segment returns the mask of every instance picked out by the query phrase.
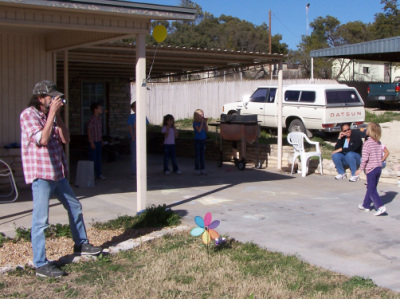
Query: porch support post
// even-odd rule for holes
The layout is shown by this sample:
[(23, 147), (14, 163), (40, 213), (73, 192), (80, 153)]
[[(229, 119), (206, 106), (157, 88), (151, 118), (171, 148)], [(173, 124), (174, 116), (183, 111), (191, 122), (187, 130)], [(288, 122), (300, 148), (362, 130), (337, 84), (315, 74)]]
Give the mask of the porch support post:
[(135, 72), (136, 76), (136, 141), (137, 151), (136, 150), (137, 163), (137, 214), (146, 209), (147, 193), (147, 166), (146, 135), (146, 61), (145, 34), (136, 34), (136, 68)]
[(282, 168), (282, 153), (283, 149), (282, 136), (282, 109), (283, 89), (283, 81), (282, 66), (282, 62), (279, 63), (278, 80), (278, 131), (278, 142), (277, 163), (277, 167), (280, 171)]

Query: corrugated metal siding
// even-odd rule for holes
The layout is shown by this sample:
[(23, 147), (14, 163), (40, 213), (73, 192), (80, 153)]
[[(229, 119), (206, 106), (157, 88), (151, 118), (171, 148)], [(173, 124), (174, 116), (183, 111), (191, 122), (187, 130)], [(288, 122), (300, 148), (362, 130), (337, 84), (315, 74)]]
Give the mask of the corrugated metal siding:
[[(149, 89), (146, 94), (147, 106), (146, 115), (151, 124), (161, 124), (165, 114), (172, 114), (176, 120), (188, 118), (192, 118), (193, 114), (196, 109), (202, 109), (206, 117), (219, 118), (224, 104), (242, 100), (246, 96), (250, 96), (257, 87), (270, 85), (277, 86), (278, 84), (277, 80), (271, 81), (267, 80), (219, 81), (205, 81), (164, 84), (148, 84)], [(311, 83), (308, 78), (303, 80), (284, 80), (285, 85)], [(314, 84), (334, 84), (338, 82), (333, 80), (314, 80)], [(136, 85), (132, 82), (131, 97), (136, 98)]]
[(386, 53), (400, 52), (400, 36), (397, 37), (395, 37), (372, 41), (355, 44), (323, 49), (319, 50), (314, 50), (310, 52), (310, 57), (316, 57), (337, 56), (350, 55), (363, 54)]
[(47, 79), (54, 80), (53, 53), (45, 53), (45, 38), (40, 36), (24, 34), (0, 33), (0, 68), (1, 72), (0, 85), (0, 101), (1, 105), (0, 114), (0, 147), (15, 142), (20, 142), (20, 133), (19, 116), (21, 112), (26, 106), (31, 96), (33, 87), (37, 81)]

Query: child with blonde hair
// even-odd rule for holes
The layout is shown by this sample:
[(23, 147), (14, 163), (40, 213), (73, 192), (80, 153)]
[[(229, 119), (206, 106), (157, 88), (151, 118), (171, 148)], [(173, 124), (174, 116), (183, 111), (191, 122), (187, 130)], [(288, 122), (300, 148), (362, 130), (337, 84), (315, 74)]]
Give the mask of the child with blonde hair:
[(207, 172), (205, 170), (205, 143), (207, 136), (208, 129), (207, 118), (204, 118), (204, 113), (202, 109), (197, 109), (194, 113), (194, 117), (193, 125), (195, 136), (195, 174), (200, 175), (207, 175)]
[(162, 133), (164, 133), (164, 174), (169, 175), (170, 173), (168, 165), (169, 163), (170, 158), (172, 163), (174, 173), (181, 175), (182, 173), (178, 168), (176, 161), (175, 138), (178, 137), (178, 132), (174, 124), (174, 117), (170, 114), (164, 115), (163, 122)]
[(383, 203), (377, 191), (377, 187), (382, 169), (382, 146), (380, 141), (381, 135), (381, 128), (379, 124), (373, 122), (369, 122), (367, 130), (368, 139), (364, 143), (362, 150), (362, 157), (360, 166), (356, 173), (357, 176), (363, 171), (365, 171), (367, 179), (367, 189), (363, 204), (359, 205), (359, 210), (370, 211), (371, 207), (371, 203), (372, 201), (376, 210), (374, 214), (376, 216), (382, 215), (386, 212), (386, 208)]

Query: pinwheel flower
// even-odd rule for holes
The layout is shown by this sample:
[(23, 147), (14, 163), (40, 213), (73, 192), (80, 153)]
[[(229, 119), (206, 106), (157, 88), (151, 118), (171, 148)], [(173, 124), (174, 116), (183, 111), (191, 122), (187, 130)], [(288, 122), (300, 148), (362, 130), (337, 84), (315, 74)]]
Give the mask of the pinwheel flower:
[(203, 221), (203, 218), (199, 216), (196, 216), (194, 220), (198, 227), (192, 229), (191, 231), (191, 235), (194, 236), (198, 236), (202, 235), (202, 240), (204, 244), (209, 244), (211, 241), (211, 239), (215, 239), (219, 238), (219, 234), (213, 229), (217, 228), (221, 221), (217, 220), (216, 220), (212, 222), (212, 217), (211, 213), (208, 212), (205, 216)]

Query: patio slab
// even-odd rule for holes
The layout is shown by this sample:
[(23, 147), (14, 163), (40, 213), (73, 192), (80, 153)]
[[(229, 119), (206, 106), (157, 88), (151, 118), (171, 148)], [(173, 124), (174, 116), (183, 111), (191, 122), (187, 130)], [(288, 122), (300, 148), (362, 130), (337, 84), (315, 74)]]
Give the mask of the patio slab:
[[(400, 268), (400, 241), (399, 237), (400, 217), (399, 188), (392, 184), (379, 184), (378, 190), (388, 209), (387, 215), (375, 217), (372, 211), (368, 213), (358, 210), (358, 204), (362, 202), (365, 192), (364, 181), (353, 183), (347, 181), (335, 181), (333, 177), (314, 174), (302, 178), (300, 174), (292, 175), (281, 173), (269, 168), (258, 170), (249, 165), (244, 171), (240, 171), (231, 163), (225, 163), (220, 169), (214, 161), (206, 161), (208, 176), (194, 176), (193, 171), (194, 161), (190, 159), (178, 158), (178, 163), (184, 174), (165, 176), (162, 172), (162, 156), (150, 156), (148, 163), (148, 205), (164, 204), (183, 215), (184, 223), (195, 228), (194, 217), (212, 213), (213, 218), (221, 221), (217, 231), (243, 242), (254, 242), (267, 249), (295, 255), (315, 265), (351, 276), (356, 275), (373, 279), (376, 284), (400, 292), (400, 282), (398, 275)], [(89, 226), (92, 221), (105, 221), (123, 215), (136, 215), (136, 182), (129, 179), (129, 156), (118, 156), (117, 161), (103, 164), (106, 180), (99, 182), (92, 188), (73, 188), (83, 204), (85, 222)], [(17, 226), (30, 227), (32, 206), (30, 190), (23, 190), (17, 202), (0, 205), (0, 231), (12, 237)], [(53, 198), (50, 209), (50, 223), (68, 223), (67, 214), (57, 200)]]

